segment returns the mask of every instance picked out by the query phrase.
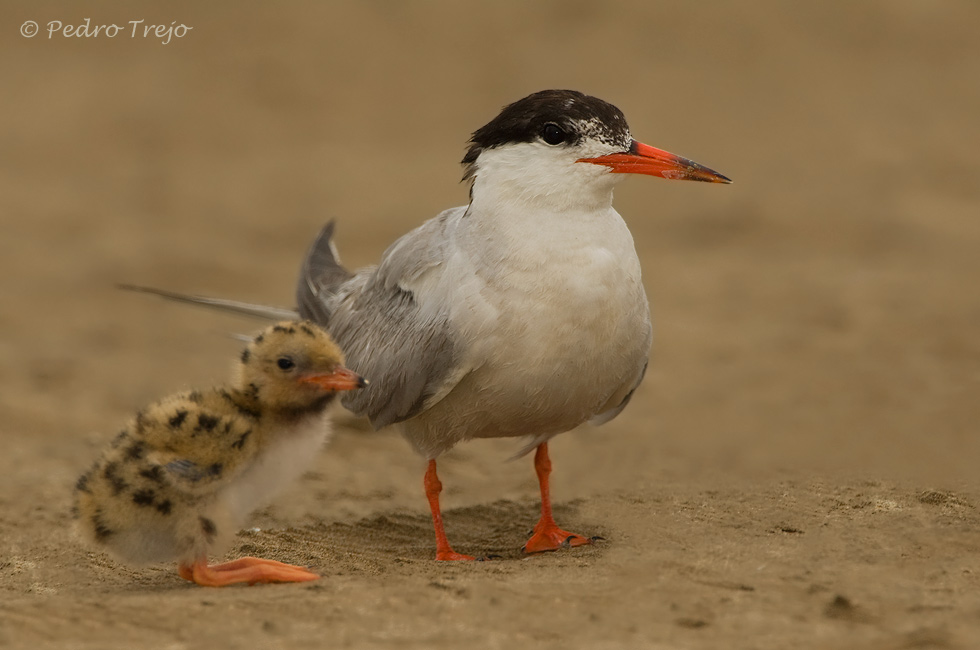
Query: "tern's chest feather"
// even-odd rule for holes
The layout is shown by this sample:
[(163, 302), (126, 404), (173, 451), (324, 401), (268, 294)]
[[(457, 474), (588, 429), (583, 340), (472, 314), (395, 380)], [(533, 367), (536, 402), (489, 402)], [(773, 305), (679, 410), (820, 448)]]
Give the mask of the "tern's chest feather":
[(614, 396), (627, 393), (640, 378), (650, 347), (650, 319), (633, 242), (624, 222), (611, 208), (604, 212), (534, 216), (507, 214), (491, 220), (484, 214), (461, 219), (452, 255), (415, 290), (421, 304), (449, 305), (449, 324), (458, 346), (458, 365), (446, 388), (431, 399), (425, 411), (406, 425), (406, 433), (420, 451), (432, 458), (462, 439), (565, 432), (598, 414)]
[[(480, 278), (479, 296), (462, 296), (454, 320), (470, 330), (492, 340), (499, 354), (508, 348), (527, 358), (567, 353), (585, 356), (618, 353), (621, 346), (632, 347), (634, 338), (644, 339), (648, 328), (649, 314), (632, 237), (621, 218), (610, 208), (609, 213), (563, 216), (562, 223), (549, 223), (557, 217), (542, 216), (533, 222), (523, 222), (499, 229), (488, 237), (490, 254), (482, 256), (482, 266), (475, 264), (474, 275)], [(483, 309), (473, 309), (466, 301), (479, 302)], [(559, 341), (563, 350), (556, 349), (555, 341)]]

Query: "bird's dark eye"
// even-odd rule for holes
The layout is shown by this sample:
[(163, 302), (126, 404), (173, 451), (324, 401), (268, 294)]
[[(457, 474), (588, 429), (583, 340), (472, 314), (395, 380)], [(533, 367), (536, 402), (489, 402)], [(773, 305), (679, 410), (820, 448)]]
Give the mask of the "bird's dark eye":
[(277, 362), (278, 367), (284, 371), (292, 369), (295, 365), (294, 361), (288, 356), (283, 356), (278, 359)]
[(543, 128), (541, 134), (542, 139), (549, 145), (558, 145), (566, 140), (566, 134), (564, 130), (555, 123), (546, 123)]

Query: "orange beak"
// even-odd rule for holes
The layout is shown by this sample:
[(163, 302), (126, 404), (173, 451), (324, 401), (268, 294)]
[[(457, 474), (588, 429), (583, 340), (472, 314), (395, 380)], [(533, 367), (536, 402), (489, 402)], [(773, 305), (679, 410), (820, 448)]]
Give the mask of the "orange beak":
[(310, 374), (302, 377), (298, 380), (304, 383), (312, 383), (326, 390), (333, 391), (346, 391), (361, 388), (365, 386), (369, 383), (365, 378), (342, 366), (338, 366), (333, 372), (327, 373)]
[(609, 167), (613, 173), (635, 173), (656, 176), (671, 180), (690, 180), (720, 183), (732, 183), (730, 179), (698, 163), (682, 157), (638, 142), (634, 140), (628, 152), (615, 153), (593, 158), (584, 158), (577, 161), (601, 165)]

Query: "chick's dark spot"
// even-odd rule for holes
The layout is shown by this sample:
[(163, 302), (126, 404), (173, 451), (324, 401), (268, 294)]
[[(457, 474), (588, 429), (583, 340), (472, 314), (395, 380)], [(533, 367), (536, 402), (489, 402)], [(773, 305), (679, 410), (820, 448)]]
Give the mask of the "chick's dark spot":
[(148, 489), (141, 489), (133, 493), (133, 497), (132, 499), (135, 504), (142, 506), (149, 506), (153, 504), (155, 500), (155, 491)]
[(213, 539), (217, 532), (216, 527), (213, 521), (205, 517), (199, 517), (199, 521), (201, 526), (202, 531), (209, 540)]
[[(262, 412), (256, 408), (241, 403), (229, 394), (227, 397), (228, 403), (235, 407), (238, 412), (248, 418), (255, 420), (262, 416)], [(230, 421), (228, 424), (229, 428), (225, 433), (228, 433), (233, 425)]]
[(91, 478), (91, 472), (87, 472), (81, 476), (80, 476), (75, 485), (75, 490), (80, 492), (91, 493), (89, 482)]
[(244, 349), (241, 355), (241, 362), (246, 365), (249, 361), (250, 357), (250, 350), (246, 348), (247, 349)]
[(146, 444), (142, 441), (137, 441), (126, 449), (126, 458), (133, 460), (137, 460), (141, 458), (145, 452)]
[(176, 412), (168, 421), (171, 428), (176, 429), (180, 428), (185, 420), (188, 414), (188, 410), (181, 409)]
[(95, 536), (97, 541), (104, 541), (109, 537), (114, 534), (114, 531), (106, 524), (102, 518), (102, 511), (98, 509), (91, 519)]
[(109, 483), (113, 491), (113, 495), (118, 495), (122, 492), (127, 489), (128, 485), (118, 474), (118, 463), (114, 462), (110, 462), (103, 468), (103, 476)]
[(151, 467), (140, 470), (139, 475), (142, 477), (154, 482), (159, 483), (163, 482), (164, 477), (162, 468), (158, 465), (152, 465)]
[(213, 416), (203, 413), (198, 416), (198, 423), (196, 429), (208, 432), (213, 431), (220, 421), (220, 417)]
[(156, 504), (157, 511), (164, 515), (169, 515), (171, 512), (172, 504), (170, 500), (165, 500)]
[[(242, 403), (233, 395), (227, 391), (222, 391), (220, 395), (242, 415), (254, 419), (258, 419), (261, 415), (260, 411), (253, 407)], [(229, 421), (226, 426), (226, 433), (230, 432), (234, 422)]]
[(251, 428), (245, 432), (231, 445), (233, 448), (241, 450), (244, 446), (248, 438), (252, 433)]
[(237, 405), (237, 409), (242, 415), (256, 420), (260, 418), (262, 414), (261, 410), (255, 408), (251, 408), (247, 406)]

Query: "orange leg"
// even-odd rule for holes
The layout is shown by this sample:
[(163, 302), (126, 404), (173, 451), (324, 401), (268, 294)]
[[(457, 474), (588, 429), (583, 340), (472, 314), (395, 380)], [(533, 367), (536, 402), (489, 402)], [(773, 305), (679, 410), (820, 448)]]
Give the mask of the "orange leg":
[(244, 557), (237, 560), (211, 566), (208, 565), (205, 558), (200, 559), (191, 565), (181, 564), (178, 568), (178, 572), (181, 577), (202, 586), (222, 586), (243, 583), (301, 582), (315, 580), (320, 577), (304, 568), (275, 561), (251, 557)]
[(439, 495), (442, 489), (442, 485), (436, 473), (436, 462), (434, 459), (429, 461), (428, 467), (424, 479), (424, 485), (432, 516), (436, 539), (436, 561), (474, 560), (474, 557), (454, 552), (449, 543), (445, 533), (439, 503)]
[(547, 441), (537, 446), (534, 463), (540, 486), (541, 498), (541, 516), (533, 531), (532, 535), (523, 548), (524, 553), (534, 553), (546, 551), (553, 551), (566, 546), (579, 546), (593, 543), (591, 539), (571, 533), (559, 528), (553, 518), (550, 499), (549, 478), (552, 467), (548, 452)]

